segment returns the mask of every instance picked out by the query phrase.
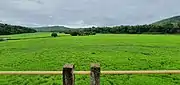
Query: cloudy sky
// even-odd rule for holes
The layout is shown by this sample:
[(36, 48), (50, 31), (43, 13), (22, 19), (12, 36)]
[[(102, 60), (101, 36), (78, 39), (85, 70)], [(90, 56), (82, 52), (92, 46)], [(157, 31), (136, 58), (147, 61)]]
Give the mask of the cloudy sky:
[(59, 25), (63, 25), (73, 27), (96, 26), (106, 26), (121, 25), (125, 25), (130, 24), (128, 25), (143, 24), (148, 24), (162, 19), (165, 18), (173, 16), (180, 15), (180, 9), (179, 11), (180, 5), (179, 6), (180, 0), (0, 0), (0, 22), (11, 24), (21, 25), (28, 26), (38, 26)]

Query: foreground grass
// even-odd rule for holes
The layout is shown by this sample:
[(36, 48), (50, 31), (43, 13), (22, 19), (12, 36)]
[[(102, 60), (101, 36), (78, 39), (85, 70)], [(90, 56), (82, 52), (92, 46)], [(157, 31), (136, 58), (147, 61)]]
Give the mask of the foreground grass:
[[(90, 64), (93, 63), (101, 63), (101, 70), (164, 70), (169, 69), (171, 70), (180, 69), (180, 36), (176, 35), (116, 35), (112, 34), (91, 36), (71, 37), (61, 37), (53, 38), (49, 37), (45, 38), (33, 38), (39, 36), (37, 37), (49, 36), (49, 33), (35, 33), (31, 34), (23, 34), (10, 36), (8, 37), (15, 38), (21, 38), (21, 40), (12, 40), (8, 41), (0, 42), (0, 71), (27, 71), (31, 70), (38, 71), (57, 71), (62, 70), (62, 66), (67, 63), (71, 63), (75, 64), (75, 70), (89, 70)], [(101, 85), (180, 85), (180, 75), (101, 75)], [(49, 75), (35, 75), (31, 76), (13, 75), (9, 75), (5, 76), (0, 76), (0, 84), (3, 85), (60, 85), (62, 84), (60, 75), (55, 76)], [(76, 75), (76, 85), (89, 85), (89, 75), (82, 76)], [(25, 39), (23, 38), (34, 37), (29, 39)]]

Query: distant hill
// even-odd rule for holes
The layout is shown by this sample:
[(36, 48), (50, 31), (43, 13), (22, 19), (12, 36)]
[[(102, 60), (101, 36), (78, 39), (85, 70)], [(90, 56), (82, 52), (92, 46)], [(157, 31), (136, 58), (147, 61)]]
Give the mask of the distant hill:
[(53, 32), (51, 31), (59, 32), (63, 32), (69, 30), (70, 30), (70, 28), (62, 26), (48, 26), (46, 27), (36, 27), (32, 29), (34, 29), (41, 32), (51, 32), (49, 31)]
[(180, 16), (175, 16), (173, 17), (161, 20), (157, 22), (151, 24), (158, 25), (163, 25), (169, 23), (173, 23), (171, 24), (178, 25), (176, 24), (180, 23)]

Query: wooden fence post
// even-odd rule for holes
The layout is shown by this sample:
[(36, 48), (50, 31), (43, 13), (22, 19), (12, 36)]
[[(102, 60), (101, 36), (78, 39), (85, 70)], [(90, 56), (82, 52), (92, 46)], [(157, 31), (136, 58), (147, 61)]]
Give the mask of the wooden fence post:
[(70, 64), (65, 64), (63, 68), (63, 85), (75, 85), (74, 81), (75, 82), (74, 80), (75, 78), (73, 71), (74, 71), (74, 65)]
[(98, 64), (91, 64), (91, 73), (90, 71), (91, 80), (90, 84), (93, 85), (100, 85), (100, 65)]

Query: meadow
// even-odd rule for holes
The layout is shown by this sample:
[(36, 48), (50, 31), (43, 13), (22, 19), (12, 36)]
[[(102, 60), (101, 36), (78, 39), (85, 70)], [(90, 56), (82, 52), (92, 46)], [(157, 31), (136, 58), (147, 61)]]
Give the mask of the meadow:
[[(180, 69), (180, 35), (156, 35), (120, 34), (99, 34), (91, 36), (71, 36), (63, 34), (59, 34), (60, 36), (55, 38), (49, 37), (51, 33), (30, 33), (28, 34), (23, 34), (0, 36), (1, 37), (8, 37), (13, 40), (4, 41), (0, 42), (0, 71), (58, 71), (62, 70), (63, 65), (67, 63), (71, 63), (75, 65), (75, 70), (81, 70), (90, 71), (90, 63), (100, 63), (101, 67), (101, 70), (176, 70)], [(168, 74), (148, 74), (143, 75), (101, 75), (101, 85), (180, 85), (180, 75)], [(60, 75), (13, 75), (0, 75), (0, 85), (62, 85), (62, 76)], [(88, 75), (76, 75), (76, 85), (89, 85), (90, 79)]]

